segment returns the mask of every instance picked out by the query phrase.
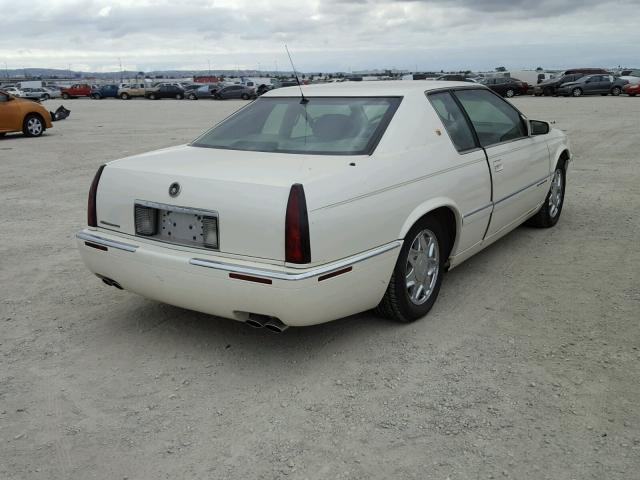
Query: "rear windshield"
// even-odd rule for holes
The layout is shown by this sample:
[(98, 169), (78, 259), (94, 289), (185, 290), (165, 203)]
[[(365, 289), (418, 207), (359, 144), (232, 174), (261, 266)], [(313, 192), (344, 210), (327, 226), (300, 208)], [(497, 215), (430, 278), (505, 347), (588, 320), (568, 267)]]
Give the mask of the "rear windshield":
[(401, 101), (401, 97), (307, 97), (307, 103), (301, 103), (301, 97), (261, 97), (194, 141), (191, 146), (236, 150), (287, 153), (297, 153), (327, 155), (355, 155), (370, 154), (375, 148)]

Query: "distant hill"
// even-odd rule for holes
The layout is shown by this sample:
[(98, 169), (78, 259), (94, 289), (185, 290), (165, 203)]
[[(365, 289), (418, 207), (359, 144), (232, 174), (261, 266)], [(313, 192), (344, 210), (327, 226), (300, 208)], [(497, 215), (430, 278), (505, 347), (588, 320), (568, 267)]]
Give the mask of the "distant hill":
[(128, 71), (118, 72), (85, 72), (61, 69), (33, 68), (26, 68), (24, 69), (8, 69), (4, 70), (0, 69), (0, 81), (10, 78), (31, 78), (46, 79), (50, 78), (65, 79), (83, 79), (88, 78), (116, 80), (123, 78), (134, 78), (138, 75), (143, 75), (147, 78), (182, 78), (205, 75), (222, 75), (227, 77), (246, 76), (290, 76), (294, 73), (290, 71), (280, 71), (234, 70), (168, 70), (145, 72)]

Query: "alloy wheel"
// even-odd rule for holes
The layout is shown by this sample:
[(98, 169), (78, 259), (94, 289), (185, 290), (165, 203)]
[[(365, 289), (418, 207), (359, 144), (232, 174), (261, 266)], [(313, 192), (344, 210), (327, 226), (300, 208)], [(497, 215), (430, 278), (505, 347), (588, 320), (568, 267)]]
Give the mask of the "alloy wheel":
[(35, 136), (39, 136), (42, 132), (43, 126), (42, 128), (42, 123), (38, 118), (34, 117), (31, 117), (27, 122), (27, 129), (30, 135)]
[(555, 218), (558, 214), (562, 204), (563, 188), (563, 175), (561, 169), (557, 169), (554, 174), (551, 184), (550, 194), (549, 195), (549, 214), (551, 218)]
[(440, 251), (437, 236), (430, 230), (426, 229), (419, 232), (412, 242), (407, 256), (406, 273), (406, 288), (409, 299), (415, 305), (421, 305), (428, 301), (435, 288), (438, 277), (440, 265)]

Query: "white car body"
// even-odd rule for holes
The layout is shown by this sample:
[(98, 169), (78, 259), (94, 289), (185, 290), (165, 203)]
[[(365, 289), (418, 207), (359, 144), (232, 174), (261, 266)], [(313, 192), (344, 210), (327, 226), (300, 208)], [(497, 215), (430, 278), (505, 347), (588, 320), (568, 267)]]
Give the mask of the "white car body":
[(631, 75), (627, 76), (623, 76), (619, 77), (620, 79), (625, 80), (629, 83), (629, 84), (634, 85), (640, 84), (640, 77), (636, 76), (632, 76)]
[[(384, 295), (407, 232), (420, 219), (434, 210), (450, 216), (455, 233), (446, 266), (451, 269), (535, 215), (546, 199), (555, 167), (563, 156), (569, 164), (570, 155), (567, 137), (557, 129), (534, 137), (527, 122), (527, 136), (487, 147), (458, 152), (426, 94), (451, 89), (489, 90), (479, 85), (461, 82), (391, 81), (387, 82), (358, 82), (303, 86), (304, 95), (312, 102), (315, 97), (402, 97), (396, 112), (371, 155), (311, 155), (177, 146), (107, 163), (100, 177), (96, 195), (97, 225), (77, 233), (78, 248), (87, 267), (108, 282), (157, 301), (245, 322), (252, 314), (276, 318), (288, 326), (303, 326), (325, 322), (374, 308)], [(171, 244), (135, 235), (133, 205), (138, 201), (184, 209), (215, 210), (219, 216), (219, 251)], [(293, 184), (304, 185), (310, 233), (311, 261), (303, 265), (285, 262), (285, 210)], [(299, 96), (298, 86), (268, 91), (262, 98)], [(178, 197), (172, 199), (167, 188), (175, 181), (182, 185)], [(245, 281), (242, 276), (262, 279), (266, 282)]]
[(2, 88), (2, 90), (12, 95), (17, 97), (21, 97), (22, 95), (22, 91), (15, 87), (5, 87), (7, 88)]

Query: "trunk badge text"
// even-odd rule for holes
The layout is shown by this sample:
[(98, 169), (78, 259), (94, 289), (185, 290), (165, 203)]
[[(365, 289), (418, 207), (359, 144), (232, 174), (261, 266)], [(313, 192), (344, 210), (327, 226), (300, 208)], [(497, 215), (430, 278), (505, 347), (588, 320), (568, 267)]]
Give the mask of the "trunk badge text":
[(180, 194), (181, 188), (180, 184), (177, 182), (175, 182), (170, 185), (169, 190), (169, 195), (172, 197), (176, 197)]

